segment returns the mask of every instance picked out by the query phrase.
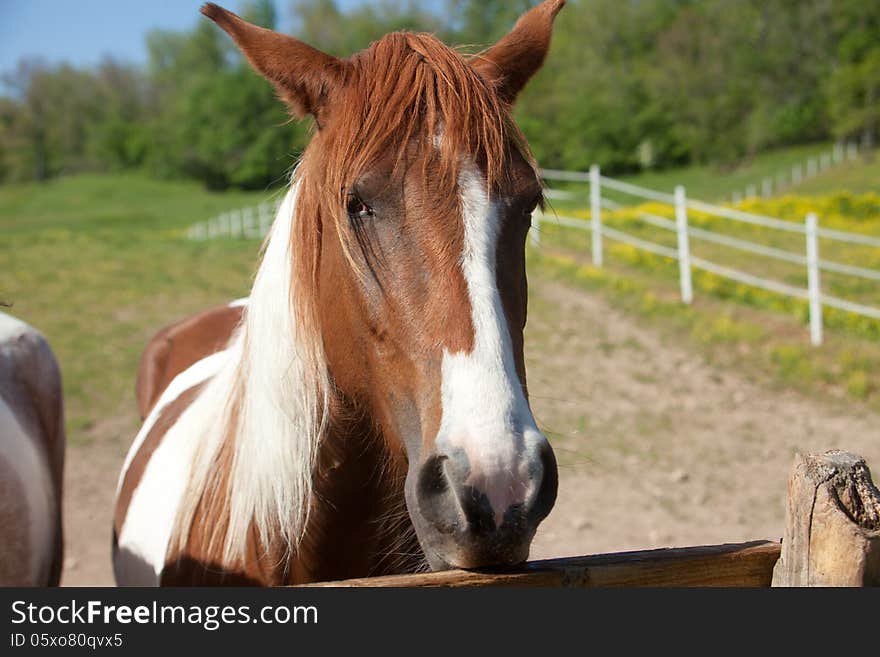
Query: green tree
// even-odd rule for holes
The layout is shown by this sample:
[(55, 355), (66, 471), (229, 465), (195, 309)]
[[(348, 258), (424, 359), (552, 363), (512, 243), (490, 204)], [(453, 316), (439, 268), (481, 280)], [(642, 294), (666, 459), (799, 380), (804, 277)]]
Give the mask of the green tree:
[(828, 97), (834, 132), (839, 138), (860, 137), (865, 150), (874, 148), (880, 116), (880, 7), (875, 3), (866, 3), (849, 0), (840, 0), (836, 8), (834, 28), (838, 36), (836, 54), (836, 63), (828, 79)]

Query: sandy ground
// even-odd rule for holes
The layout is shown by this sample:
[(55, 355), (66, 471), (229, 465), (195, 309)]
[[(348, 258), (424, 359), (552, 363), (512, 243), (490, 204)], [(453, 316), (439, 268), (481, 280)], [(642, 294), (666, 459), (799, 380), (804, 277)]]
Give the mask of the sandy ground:
[[(742, 372), (716, 369), (678, 344), (671, 344), (598, 298), (539, 279), (533, 279), (527, 346), (529, 385), (535, 417), (551, 438), (561, 466), (557, 506), (539, 530), (532, 549), (533, 559), (657, 547), (705, 544), (781, 538), (787, 477), (795, 453), (841, 448), (863, 455), (871, 466), (880, 467), (880, 416), (856, 405), (808, 398), (795, 392), (775, 390), (752, 383)], [(65, 499), (66, 557), (62, 585), (113, 585), (110, 522), (116, 481), (131, 435), (125, 435), (135, 414), (133, 408), (108, 421), (91, 444), (68, 450)]]

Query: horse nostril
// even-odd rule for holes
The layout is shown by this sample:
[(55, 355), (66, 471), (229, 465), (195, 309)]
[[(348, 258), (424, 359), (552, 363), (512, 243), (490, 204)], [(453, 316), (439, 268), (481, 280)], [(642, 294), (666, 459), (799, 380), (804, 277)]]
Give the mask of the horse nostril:
[(486, 494), (471, 486), (464, 486), (459, 494), (459, 501), (470, 531), (476, 534), (486, 535), (496, 530), (495, 514), (490, 501)]
[(416, 486), (418, 503), (422, 515), (444, 533), (451, 533), (454, 529), (454, 522), (449, 511), (450, 486), (444, 465), (447, 458), (445, 455), (434, 455), (427, 459), (421, 467), (418, 477)]
[(443, 533), (463, 532), (487, 535), (495, 529), (495, 516), (490, 500), (484, 492), (473, 486), (464, 484), (456, 472), (456, 468), (451, 467), (448, 455), (438, 454), (427, 459), (421, 468), (417, 484), (417, 495), (422, 516)]
[(542, 477), (540, 485), (529, 509), (529, 519), (536, 524), (545, 518), (551, 511), (556, 501), (558, 486), (558, 470), (555, 455), (549, 443), (545, 440), (539, 447), (539, 456), (542, 468)]

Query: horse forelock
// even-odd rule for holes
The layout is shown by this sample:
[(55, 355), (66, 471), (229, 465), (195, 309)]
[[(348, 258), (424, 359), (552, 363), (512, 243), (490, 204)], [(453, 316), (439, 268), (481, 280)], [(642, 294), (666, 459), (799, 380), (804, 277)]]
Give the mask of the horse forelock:
[(364, 173), (379, 162), (390, 163), (392, 177), (415, 162), (421, 166), (421, 179), (430, 182), (438, 197), (444, 199), (448, 206), (437, 210), (448, 215), (456, 206), (459, 175), (464, 162), (475, 162), (482, 169), (488, 192), (503, 186), (506, 180), (509, 151), (513, 147), (536, 169), (536, 164), (524, 137), (512, 118), (510, 107), (496, 90), (495, 83), (484, 78), (471, 64), (469, 57), (427, 33), (398, 32), (387, 35), (346, 61), (344, 82), (332, 97), (329, 110), (317, 136), (306, 149), (300, 173), (313, 181), (303, 191), (303, 208), (338, 208), (343, 201), (344, 195)]

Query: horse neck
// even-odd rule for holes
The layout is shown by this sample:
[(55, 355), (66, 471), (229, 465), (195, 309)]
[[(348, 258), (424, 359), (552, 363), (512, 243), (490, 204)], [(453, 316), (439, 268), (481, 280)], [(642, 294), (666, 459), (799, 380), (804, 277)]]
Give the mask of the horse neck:
[(383, 437), (369, 418), (353, 410), (351, 403), (337, 400), (333, 405), (327, 431), (320, 445), (314, 470), (312, 502), (305, 533), (289, 570), (291, 583), (325, 581), (418, 571), (423, 568), (424, 558), (407, 511), (403, 492), (407, 466), (392, 455)]

